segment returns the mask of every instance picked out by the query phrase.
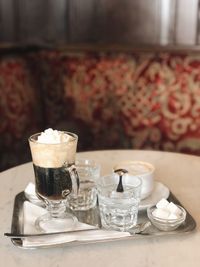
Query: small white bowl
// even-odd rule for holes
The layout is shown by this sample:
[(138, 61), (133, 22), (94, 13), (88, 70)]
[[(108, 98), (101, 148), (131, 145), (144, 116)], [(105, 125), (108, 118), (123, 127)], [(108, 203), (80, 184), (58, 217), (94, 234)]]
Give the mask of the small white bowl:
[(147, 210), (147, 215), (149, 219), (155, 227), (162, 231), (172, 231), (176, 229), (185, 221), (186, 217), (186, 212), (184, 208), (178, 205), (177, 206), (181, 211), (181, 212), (180, 216), (176, 219), (162, 219), (153, 215), (153, 212), (156, 208), (156, 206), (148, 207)]
[(139, 177), (142, 181), (141, 200), (142, 200), (148, 197), (152, 193), (154, 186), (154, 175), (155, 167), (151, 164), (147, 162), (141, 161), (135, 161), (129, 160), (131, 161), (124, 161), (120, 162), (116, 165), (113, 168), (114, 171), (118, 169), (126, 169), (129, 173), (130, 175)]

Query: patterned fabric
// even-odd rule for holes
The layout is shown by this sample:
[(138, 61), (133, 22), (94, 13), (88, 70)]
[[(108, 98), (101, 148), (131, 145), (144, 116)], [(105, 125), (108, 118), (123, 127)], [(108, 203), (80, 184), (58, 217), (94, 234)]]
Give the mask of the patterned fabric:
[(93, 149), (93, 146), (91, 144), (94, 137), (91, 128), (91, 124), (88, 123), (87, 118), (77, 116), (76, 111), (78, 109), (78, 105), (79, 97), (66, 97), (65, 92), (65, 80), (68, 74), (68, 55), (63, 54), (57, 51), (52, 51), (48, 52), (44, 51), (39, 54), (34, 53), (30, 55), (30, 59), (32, 63), (32, 68), (37, 69), (37, 77), (40, 82), (43, 99), (44, 107), (45, 125), (46, 128), (51, 127), (56, 129), (69, 131), (77, 133), (79, 137), (78, 150), (86, 150)]
[(144, 53), (113, 53), (109, 52), (81, 53), (72, 53), (64, 51), (53, 50), (29, 53), (24, 56), (5, 57), (0, 59), (0, 114), (1, 118), (0, 131), (0, 150), (1, 154), (0, 169), (8, 167), (29, 159), (27, 139), (28, 135), (48, 127), (76, 132), (79, 136), (78, 151), (83, 150), (119, 148), (152, 149), (159, 150), (183, 152), (200, 155), (200, 56), (196, 54)]
[(41, 116), (39, 99), (37, 95), (37, 91), (29, 72), (28, 67), (24, 59), (16, 56), (4, 57), (0, 59), (0, 116), (1, 120), (0, 127), (0, 151), (1, 157), (0, 164), (0, 170), (28, 161), (30, 158), (27, 140), (28, 136), (41, 128)]
[(134, 54), (128, 53), (69, 53), (53, 51), (49, 52), (42, 52), (40, 64), (47, 73), (42, 72), (43, 83), (46, 97), (47, 110), (54, 110), (51, 114), (47, 113), (49, 125), (54, 125), (60, 121), (65, 122), (85, 125), (90, 136), (90, 142), (86, 145), (91, 149), (114, 148), (126, 148), (149, 149), (184, 152), (196, 154), (200, 154), (200, 116), (199, 102), (200, 86), (199, 82), (200, 72), (200, 57), (196, 55), (177, 55), (166, 53), (157, 54), (147, 53)]
[(138, 66), (139, 71), (139, 75), (133, 78), (135, 82), (134, 88), (127, 90), (121, 100), (123, 104), (122, 113), (126, 134), (131, 138), (134, 148), (145, 148), (193, 153), (200, 154), (200, 64), (200, 57), (196, 55), (192, 56), (162, 54), (160, 55), (151, 57), (148, 61), (144, 62), (142, 66)]

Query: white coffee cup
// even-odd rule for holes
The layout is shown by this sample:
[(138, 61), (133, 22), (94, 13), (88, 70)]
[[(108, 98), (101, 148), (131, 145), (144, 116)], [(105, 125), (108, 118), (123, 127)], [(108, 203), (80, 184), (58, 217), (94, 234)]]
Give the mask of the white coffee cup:
[(147, 162), (139, 161), (133, 161), (129, 160), (131, 161), (124, 161), (120, 162), (116, 165), (115, 165), (113, 169), (114, 171), (118, 169), (124, 169), (128, 171), (132, 176), (136, 176), (140, 178), (141, 178), (142, 182), (141, 199), (145, 199), (146, 198), (152, 193), (154, 185), (154, 175), (155, 167), (151, 164)]

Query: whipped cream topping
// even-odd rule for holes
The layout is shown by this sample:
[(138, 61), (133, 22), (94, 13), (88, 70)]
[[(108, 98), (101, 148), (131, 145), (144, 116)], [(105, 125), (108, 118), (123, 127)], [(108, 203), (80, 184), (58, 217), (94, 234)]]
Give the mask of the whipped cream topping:
[(53, 128), (48, 128), (38, 136), (38, 138), (37, 142), (47, 144), (56, 144), (66, 142), (69, 140), (70, 136), (63, 132), (61, 131), (51, 129)]
[(33, 163), (37, 166), (48, 168), (56, 168), (61, 167), (65, 164), (70, 164), (74, 162), (75, 160), (76, 149), (77, 143), (77, 139), (73, 137), (65, 132), (54, 130), (50, 128), (40, 134), (36, 142), (30, 142), (31, 153), (32, 155)]

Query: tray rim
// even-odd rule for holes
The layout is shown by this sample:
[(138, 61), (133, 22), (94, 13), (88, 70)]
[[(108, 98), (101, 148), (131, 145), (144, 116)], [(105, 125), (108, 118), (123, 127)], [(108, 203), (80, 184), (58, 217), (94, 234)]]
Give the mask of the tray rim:
[[(42, 245), (40, 246), (36, 245), (30, 246), (23, 246), (23, 240), (20, 238), (11, 238), (11, 242), (16, 246), (23, 249), (37, 249), (54, 247), (73, 246), (85, 244), (99, 243), (106, 242), (112, 242), (122, 240), (135, 240), (141, 238), (148, 238), (155, 237), (168, 236), (188, 234), (194, 232), (195, 232), (196, 226), (196, 221), (188, 211), (189, 210), (185, 209), (187, 214), (186, 221), (190, 221), (191, 224), (187, 225), (187, 227), (182, 230), (176, 230), (168, 232), (162, 231), (158, 231), (154, 233), (148, 233), (132, 234), (129, 236), (121, 237), (109, 238), (97, 240), (78, 241), (80, 240), (69, 241), (57, 244)], [(20, 217), (17, 212), (18, 211), (22, 212), (21, 206), (24, 201), (29, 201), (25, 196), (24, 191), (18, 193), (15, 197), (13, 208), (13, 213), (11, 227), (11, 233), (21, 233), (23, 232), (19, 229), (21, 228), (22, 230), (23, 225)], [(170, 193), (168, 198), (173, 199), (173, 202), (180, 205), (185, 208), (171, 191), (169, 189)]]

